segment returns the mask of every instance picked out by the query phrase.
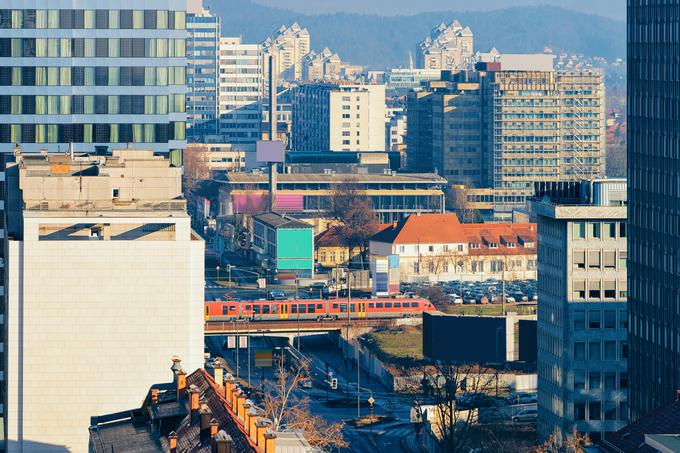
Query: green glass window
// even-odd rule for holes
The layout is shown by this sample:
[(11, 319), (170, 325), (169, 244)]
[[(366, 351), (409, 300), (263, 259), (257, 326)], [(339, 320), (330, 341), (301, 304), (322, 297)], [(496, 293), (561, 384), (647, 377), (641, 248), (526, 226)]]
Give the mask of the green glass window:
[(60, 67), (59, 84), (62, 86), (70, 86), (71, 84), (71, 68), (69, 67)]
[(109, 72), (108, 81), (108, 85), (111, 86), (117, 86), (119, 83), (119, 76), (120, 68), (118, 67), (109, 67), (108, 72)]
[(50, 143), (57, 143), (58, 141), (58, 126), (55, 124), (51, 124), (47, 125), (47, 142)]
[(185, 140), (186, 136), (185, 126), (185, 122), (173, 122), (174, 130), (173, 140)]
[(119, 49), (120, 45), (119, 38), (110, 38), (108, 42), (109, 42), (109, 53), (108, 51), (109, 57), (115, 58), (113, 57), (119, 57)]
[(155, 113), (155, 96), (151, 95), (148, 95), (144, 97), (145, 102), (145, 106), (144, 113), (148, 115), (156, 114)]
[(12, 10), (12, 28), (16, 29), (20, 29), (22, 28), (23, 18), (23, 10)]
[(22, 51), (22, 40), (18, 38), (12, 38), (11, 41), (11, 57), (21, 57), (23, 52)]
[(37, 38), (36, 41), (36, 57), (46, 57), (48, 56), (47, 47), (47, 39), (45, 38)]
[(151, 143), (155, 142), (155, 125), (153, 124), (145, 124), (144, 127), (144, 142), (147, 143)]
[(143, 125), (141, 124), (133, 124), (132, 127), (132, 141), (135, 143), (142, 143), (143, 141)]
[(84, 136), (83, 137), (83, 143), (92, 143), (93, 141), (93, 125), (91, 124), (84, 124), (83, 127)]
[(95, 68), (93, 67), (85, 67), (84, 70), (84, 85), (87, 86), (94, 86), (95, 84)]
[(58, 96), (47, 96), (47, 114), (50, 115), (54, 115), (59, 114), (59, 106), (58, 102), (59, 102)]
[(59, 82), (59, 68), (57, 67), (48, 67), (47, 70), (47, 84), (50, 86), (57, 86)]
[(168, 101), (167, 96), (156, 96), (156, 114), (160, 115), (164, 115), (168, 113)]
[(174, 95), (175, 101), (175, 111), (178, 113), (184, 113), (186, 108), (185, 101), (185, 95), (183, 94), (176, 94)]
[(60, 56), (63, 58), (69, 58), (72, 56), (71, 51), (71, 39), (69, 38), (60, 38)]
[(133, 29), (143, 29), (144, 27), (144, 11), (142, 10), (134, 10), (133, 13)]
[(156, 85), (159, 86), (164, 86), (168, 85), (168, 68), (166, 67), (158, 67), (156, 70)]
[(87, 57), (95, 57), (95, 39), (91, 38), (85, 38), (84, 41), (84, 56)]
[(36, 10), (36, 28), (39, 29), (43, 29), (47, 28), (48, 24), (47, 17), (47, 10)]
[(175, 51), (175, 40), (173, 39), (168, 39), (168, 45), (167, 43), (168, 49), (168, 57), (174, 57), (176, 56)]
[(13, 143), (18, 143), (22, 142), (21, 133), (21, 125), (16, 124), (12, 124), (10, 127), (10, 141)]
[(119, 129), (118, 124), (111, 124), (110, 127), (110, 136), (109, 140), (112, 144), (119, 141)]
[(155, 39), (156, 43), (156, 53), (153, 57), (163, 58), (167, 58), (168, 56), (168, 40), (164, 39)]
[(118, 29), (119, 27), (119, 10), (110, 10), (109, 13), (109, 28), (112, 29)]
[(175, 42), (175, 56), (178, 57), (183, 57), (186, 55), (185, 44), (185, 40), (180, 38), (174, 40)]
[(60, 99), (60, 109), (59, 107), (60, 114), (65, 115), (69, 115), (71, 112), (71, 97), (67, 95), (63, 95), (59, 97)]
[(84, 114), (90, 114), (90, 115), (95, 113), (94, 102), (94, 96), (88, 95), (84, 97)]
[(36, 95), (36, 114), (39, 115), (43, 115), (47, 114), (47, 112), (46, 97), (42, 95), (38, 95), (37, 97)]
[(145, 70), (145, 86), (153, 86), (155, 82), (156, 78), (156, 68), (154, 67), (146, 67)]
[(117, 96), (108, 96), (108, 114), (118, 114), (119, 112), (119, 97)]
[(168, 12), (165, 10), (158, 10), (157, 13), (157, 29), (167, 29), (168, 27)]
[(180, 66), (175, 68), (175, 85), (183, 85), (187, 82), (185, 82), (186, 76), (185, 77), (186, 72), (186, 68), (184, 66)]
[(38, 143), (45, 143), (46, 139), (46, 126), (43, 124), (36, 124), (35, 131), (35, 142)]
[(51, 9), (47, 11), (47, 28), (59, 28), (59, 10), (57, 9)]
[(185, 29), (185, 19), (186, 21), (185, 12), (183, 11), (175, 11), (174, 18), (175, 16), (175, 25), (174, 29), (181, 30)]
[(93, 10), (85, 10), (84, 13), (84, 28), (87, 29), (94, 29), (95, 27), (95, 11)]
[(43, 86), (47, 85), (47, 69), (44, 67), (36, 67), (36, 86)]
[(16, 115), (21, 115), (22, 111), (22, 101), (21, 96), (11, 96), (11, 114)]
[(15, 67), (13, 68), (12, 69), (12, 86), (21, 86), (22, 84), (22, 71), (21, 67)]
[(47, 56), (50, 57), (59, 57), (59, 40), (55, 38), (49, 38), (47, 44)]

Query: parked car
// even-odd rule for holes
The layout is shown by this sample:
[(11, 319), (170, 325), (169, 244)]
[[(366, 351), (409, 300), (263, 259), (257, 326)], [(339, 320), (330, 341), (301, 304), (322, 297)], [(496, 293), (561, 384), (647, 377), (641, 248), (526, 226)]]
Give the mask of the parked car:
[(278, 290), (270, 290), (268, 293), (268, 300), (284, 300), (286, 299), (286, 295), (284, 291)]
[(525, 392), (515, 392), (506, 397), (506, 401), (510, 404), (528, 404), (537, 403), (537, 398), (536, 394)]
[(511, 419), (514, 423), (523, 422), (533, 422), (537, 421), (537, 409), (524, 409), (515, 414)]
[(306, 389), (311, 389), (313, 386), (312, 380), (308, 378), (307, 378), (300, 380), (300, 387)]
[(469, 393), (463, 395), (456, 401), (458, 406), (471, 408), (490, 407), (494, 406), (495, 402), (494, 398), (482, 393)]

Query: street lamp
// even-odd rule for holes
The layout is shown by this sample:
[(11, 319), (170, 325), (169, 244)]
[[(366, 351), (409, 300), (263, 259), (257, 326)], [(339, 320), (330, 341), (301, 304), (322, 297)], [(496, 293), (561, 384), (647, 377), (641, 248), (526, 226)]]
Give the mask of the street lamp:
[(220, 265), (216, 266), (217, 280), (218, 281), (220, 280), (219, 277), (220, 266), (218, 266)]

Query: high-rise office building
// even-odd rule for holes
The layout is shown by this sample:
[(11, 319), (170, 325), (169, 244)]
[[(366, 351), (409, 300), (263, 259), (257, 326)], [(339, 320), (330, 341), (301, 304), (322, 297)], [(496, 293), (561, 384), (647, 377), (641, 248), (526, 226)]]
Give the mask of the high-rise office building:
[(239, 37), (224, 37), (220, 39), (219, 74), (220, 99), (219, 103), (220, 123), (220, 134), (223, 141), (239, 147), (254, 148), (255, 142), (261, 138), (261, 107), (263, 82), (262, 81), (262, 57), (260, 44), (244, 44)]
[(630, 292), (629, 302), (630, 324), (631, 417), (636, 419), (673, 399), (680, 386), (680, 275), (680, 185), (680, 154), (676, 88), (680, 79), (677, 69), (677, 59), (680, 54), (675, 33), (680, 23), (680, 0), (628, 0), (628, 121), (629, 239), (630, 261), (629, 270)]
[(218, 74), (219, 62), (220, 28), (220, 18), (203, 7), (201, 0), (189, 0), (186, 22), (187, 34), (187, 71), (186, 75), (187, 83), (187, 97), (186, 101), (187, 121), (187, 137), (189, 141), (205, 141), (205, 137), (217, 135), (219, 130), (219, 78)]
[(544, 439), (555, 433), (561, 438), (572, 434), (573, 429), (580, 433), (587, 433), (593, 442), (626, 426), (628, 418), (627, 318), (627, 271), (626, 180), (597, 180), (593, 182), (548, 184), (549, 189), (540, 192), (529, 204), (531, 212), (538, 224), (538, 415), (539, 433)]
[(384, 85), (306, 84), (293, 89), (292, 150), (300, 151), (385, 151), (385, 123), (386, 113)]
[(25, 151), (66, 151), (72, 142), (77, 151), (90, 151), (96, 146), (116, 147), (126, 143), (170, 154), (172, 163), (181, 164), (181, 151), (185, 146), (186, 0), (149, 0), (141, 3), (133, 0), (122, 0), (103, 9), (101, 2), (93, 0), (65, 0), (52, 4), (28, 3), (24, 0), (4, 0), (0, 11), (0, 152), (10, 152), (15, 144), (20, 144)]
[(8, 164), (6, 172), (8, 221), (5, 263), (8, 283), (3, 345), (6, 366), (3, 383), (4, 438), (8, 452), (88, 451), (88, 428), (92, 416), (131, 410), (140, 405), (139, 395), (147, 392), (150, 384), (166, 381), (168, 358), (178, 354), (188, 370), (203, 366), (204, 242), (191, 228), (182, 193), (181, 170), (151, 150), (120, 149), (108, 155), (16, 153), (16, 162)]
[(269, 66), (268, 56), (272, 54), (276, 56), (276, 69), (277, 77), (281, 80), (291, 81), (296, 80), (302, 80), (303, 76), (303, 64), (305, 56), (311, 52), (310, 35), (307, 28), (302, 28), (297, 22), (289, 27), (282, 25), (276, 32), (274, 37), (268, 38), (262, 43), (263, 62), (264, 74), (268, 73)]
[(527, 197), (533, 196), (534, 182), (580, 181), (601, 177), (604, 173), (605, 138), (604, 83), (603, 74), (596, 70), (570, 71), (553, 70), (551, 55), (507, 55), (495, 55), (496, 61), (478, 63), (475, 71), (448, 73), (442, 80), (429, 82), (424, 89), (411, 92), (408, 100), (409, 122), (407, 163), (418, 171), (431, 171), (435, 169), (453, 184), (464, 185), (471, 209), (483, 211), (486, 216), (499, 220), (509, 220), (514, 209), (524, 208)]
[(470, 65), (473, 54), (473, 34), (469, 27), (463, 27), (457, 19), (448, 25), (443, 22), (433, 29), (429, 35), (422, 41), (418, 45), (416, 51), (416, 63), (418, 68), (428, 69), (451, 70), (467, 69)]

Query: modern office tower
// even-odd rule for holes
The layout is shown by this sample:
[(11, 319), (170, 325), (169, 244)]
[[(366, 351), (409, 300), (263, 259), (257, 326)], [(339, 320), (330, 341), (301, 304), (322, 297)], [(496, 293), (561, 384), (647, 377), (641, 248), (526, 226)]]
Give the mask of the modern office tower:
[[(548, 184), (549, 189), (540, 192), (528, 203), (538, 225), (538, 424), (540, 437), (546, 438), (555, 433), (560, 437), (571, 435), (574, 428), (580, 433), (587, 433), (592, 441), (597, 441), (608, 434), (624, 427), (628, 419), (627, 326), (627, 229), (626, 180), (597, 180), (593, 182)], [(586, 192), (587, 197), (581, 197), (581, 192)]]
[(150, 383), (166, 382), (169, 358), (177, 354), (189, 370), (203, 366), (204, 241), (191, 229), (182, 192), (181, 169), (173, 166), (165, 157), (155, 156), (153, 150), (120, 149), (108, 154), (79, 154), (15, 153), (17, 161), (6, 169), (8, 224), (6, 269), (8, 278), (4, 352), (7, 362), (4, 384), (6, 393), (4, 436), (8, 452), (33, 452), (56, 451), (88, 452), (89, 417), (139, 408), (139, 397), (148, 391)]
[(333, 52), (326, 47), (319, 53), (312, 51), (305, 56), (303, 63), (303, 80), (314, 82), (323, 81), (338, 81), (341, 77), (341, 72), (342, 62), (338, 54)]
[(604, 81), (602, 73), (596, 70), (570, 71), (554, 71), (550, 55), (505, 55), (494, 56), (495, 61), (478, 63), (475, 71), (445, 74), (442, 81), (431, 82), (423, 89), (409, 94), (409, 112), (408, 163), (418, 171), (430, 171), (435, 168), (452, 183), (464, 185), (471, 209), (486, 211), (489, 219), (510, 220), (513, 210), (524, 208), (527, 197), (533, 196), (534, 182), (580, 181), (601, 177), (604, 173), (605, 138)]
[(122, 0), (102, 10), (102, 2), (91, 0), (65, 0), (52, 4), (33, 4), (54, 9), (34, 9), (24, 0), (4, 0), (0, 12), (0, 152), (10, 152), (17, 143), (26, 151), (48, 150), (65, 152), (73, 142), (76, 151), (91, 151), (96, 146), (119, 147), (131, 143), (135, 147), (151, 149), (168, 154), (174, 164), (181, 164), (181, 151), (185, 146), (186, 0), (150, 0), (146, 1)]
[(676, 70), (678, 54), (677, 37), (668, 34), (668, 30), (675, 30), (680, 23), (680, 0), (653, 1), (629, 0), (628, 5), (628, 101), (629, 108), (628, 143), (629, 210), (630, 233), (629, 238), (630, 260), (630, 322), (631, 416), (635, 420), (673, 399), (680, 386), (680, 216), (678, 209), (680, 166), (678, 116), (675, 105), (675, 92), (680, 76)]
[(261, 106), (263, 85), (262, 80), (262, 63), (261, 46), (257, 44), (244, 44), (239, 37), (225, 37), (220, 39), (219, 75), (220, 97), (219, 105), (220, 121), (220, 135), (223, 141), (246, 148), (254, 148), (255, 142), (261, 138)]
[(205, 141), (206, 137), (218, 135), (219, 129), (219, 75), (220, 18), (203, 7), (201, 0), (189, 0), (186, 23), (187, 33), (187, 71), (186, 75), (187, 83), (187, 97), (186, 101), (187, 121), (187, 138), (190, 142)]
[(306, 28), (302, 29), (298, 23), (295, 23), (289, 27), (283, 25), (278, 29), (273, 37), (268, 38), (262, 43), (263, 63), (264, 73), (268, 74), (268, 56), (272, 54), (276, 55), (277, 75), (279, 80), (291, 81), (303, 79), (303, 64), (305, 56), (310, 53), (311, 48), (310, 39), (310, 34)]
[(464, 27), (456, 20), (447, 25), (443, 22), (433, 29), (430, 34), (422, 41), (418, 45), (416, 49), (416, 64), (418, 68), (427, 69), (445, 69), (449, 70), (466, 69), (470, 66), (473, 53), (473, 34), (469, 27)]
[(385, 151), (385, 119), (386, 115), (385, 96), (385, 86), (379, 85), (305, 84), (293, 89), (292, 150), (300, 151)]

